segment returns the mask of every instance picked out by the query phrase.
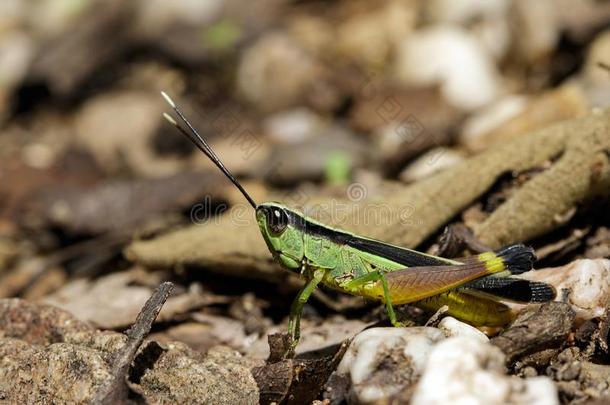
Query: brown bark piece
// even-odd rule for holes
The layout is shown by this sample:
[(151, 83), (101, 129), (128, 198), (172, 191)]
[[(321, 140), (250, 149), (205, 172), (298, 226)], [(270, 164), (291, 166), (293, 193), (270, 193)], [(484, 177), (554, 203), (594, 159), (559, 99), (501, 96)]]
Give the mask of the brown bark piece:
[[(290, 404), (308, 404), (316, 398), (341, 360), (349, 345), (349, 341), (345, 341), (337, 348), (329, 353), (315, 353), (311, 356), (292, 359), (285, 359), (254, 368), (252, 372), (259, 387), (261, 404), (281, 403)], [(283, 350), (280, 336), (275, 341), (279, 346), (275, 350)], [(277, 359), (276, 355), (269, 359)]]
[(560, 302), (551, 302), (542, 305), (537, 309), (532, 306), (522, 312), (512, 324), (498, 336), (491, 339), (491, 343), (498, 347), (506, 354), (507, 362), (511, 362), (521, 356), (558, 346), (565, 341), (566, 336), (571, 332), (575, 317), (575, 313), (568, 304)]

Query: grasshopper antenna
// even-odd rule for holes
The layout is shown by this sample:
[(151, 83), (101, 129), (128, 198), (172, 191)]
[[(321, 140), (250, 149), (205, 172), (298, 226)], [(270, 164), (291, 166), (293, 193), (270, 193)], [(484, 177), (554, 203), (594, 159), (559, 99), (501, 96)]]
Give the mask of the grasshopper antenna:
[(256, 203), (239, 182), (224, 165), (218, 156), (217, 156), (209, 145), (191, 124), (176, 104), (166, 93), (162, 91), (161, 94), (191, 132), (189, 132), (178, 123), (176, 121), (173, 117), (166, 113), (163, 113), (164, 118), (175, 127), (201, 150), (225, 175), (239, 190), (244, 196), (252, 207), (255, 209), (258, 207)]

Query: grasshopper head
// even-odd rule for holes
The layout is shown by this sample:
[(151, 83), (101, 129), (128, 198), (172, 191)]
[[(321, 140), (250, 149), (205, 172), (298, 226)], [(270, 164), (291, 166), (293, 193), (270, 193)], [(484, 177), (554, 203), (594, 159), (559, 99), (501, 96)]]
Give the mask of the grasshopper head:
[(301, 231), (295, 227), (294, 218), (297, 214), (278, 203), (271, 202), (258, 205), (256, 209), (256, 219), (263, 237), (270, 251), (283, 266), (291, 270), (300, 270), (301, 266), (301, 262), (304, 254), (303, 243), (303, 236)]

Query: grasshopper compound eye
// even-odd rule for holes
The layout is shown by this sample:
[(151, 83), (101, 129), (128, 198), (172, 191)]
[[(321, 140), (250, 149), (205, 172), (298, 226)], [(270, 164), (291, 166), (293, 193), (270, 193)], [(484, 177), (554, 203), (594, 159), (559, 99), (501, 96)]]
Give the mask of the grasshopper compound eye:
[(274, 234), (279, 234), (283, 232), (288, 224), (288, 217), (284, 210), (280, 208), (276, 207), (272, 207), (266, 210), (266, 219), (268, 227)]

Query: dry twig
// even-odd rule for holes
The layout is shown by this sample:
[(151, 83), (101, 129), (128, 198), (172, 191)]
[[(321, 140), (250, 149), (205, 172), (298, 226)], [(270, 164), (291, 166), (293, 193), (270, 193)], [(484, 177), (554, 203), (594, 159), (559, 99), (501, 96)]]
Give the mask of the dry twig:
[(126, 344), (115, 355), (112, 362), (114, 364), (112, 369), (113, 379), (104, 387), (99, 392), (95, 401), (96, 404), (111, 404), (120, 403), (127, 399), (128, 389), (126, 382), (126, 378), (129, 367), (144, 339), (150, 331), (153, 323), (171, 292), (174, 286), (172, 282), (164, 282), (155, 290), (140, 312), (134, 324), (126, 333), (128, 338)]

